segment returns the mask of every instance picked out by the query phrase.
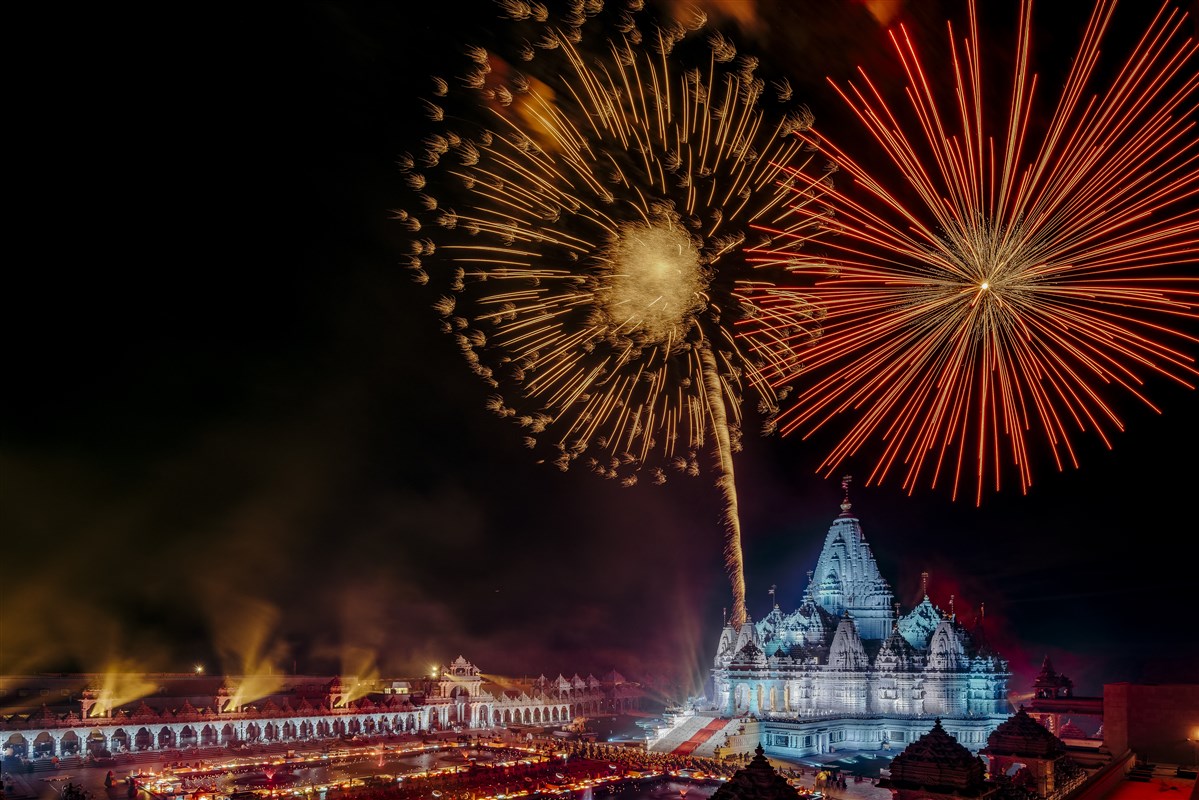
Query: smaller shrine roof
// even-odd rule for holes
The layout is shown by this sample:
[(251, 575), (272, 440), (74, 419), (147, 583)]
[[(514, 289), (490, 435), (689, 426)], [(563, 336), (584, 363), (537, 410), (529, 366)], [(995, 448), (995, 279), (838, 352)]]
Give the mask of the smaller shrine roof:
[(758, 745), (755, 751), (755, 755), (747, 766), (739, 770), (713, 793), (710, 800), (799, 800), (799, 794), (795, 788), (773, 768), (765, 756), (762, 746)]
[(1024, 758), (1053, 759), (1066, 754), (1066, 748), (1063, 742), (1021, 708), (1018, 712), (996, 728), (988, 738), (988, 745), (979, 752), (988, 755), (1018, 756)]
[(981, 759), (974, 755), (942, 727), (940, 719), (936, 719), (933, 728), (898, 754), (892, 762), (889, 778), (879, 782), (880, 787), (900, 789), (922, 789), (933, 793), (966, 796), (979, 796), (992, 792), (985, 780), (985, 769)]

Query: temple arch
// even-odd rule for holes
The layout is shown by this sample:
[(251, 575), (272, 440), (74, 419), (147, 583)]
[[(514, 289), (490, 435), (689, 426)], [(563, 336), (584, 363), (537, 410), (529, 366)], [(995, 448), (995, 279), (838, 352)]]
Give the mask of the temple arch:
[(80, 740), (77, 734), (73, 731), (68, 730), (60, 736), (59, 749), (60, 754), (64, 756), (78, 755), (81, 748)]
[(199, 747), (207, 747), (216, 746), (219, 742), (218, 732), (214, 726), (210, 724), (206, 724), (200, 731), (199, 742)]
[(108, 740), (104, 733), (98, 728), (91, 731), (88, 735), (85, 746), (87, 754), (95, 756), (99, 756), (108, 751)]
[(4, 744), (3, 753), (4, 757), (29, 757), (28, 746), (28, 741), (19, 733), (13, 733)]
[(163, 726), (158, 732), (158, 746), (159, 750), (168, 750), (172, 747), (175, 747), (175, 732), (166, 726)]
[(32, 741), (32, 749), (34, 757), (50, 757), (56, 755), (55, 750), (55, 742), (48, 732), (43, 731), (36, 736)]

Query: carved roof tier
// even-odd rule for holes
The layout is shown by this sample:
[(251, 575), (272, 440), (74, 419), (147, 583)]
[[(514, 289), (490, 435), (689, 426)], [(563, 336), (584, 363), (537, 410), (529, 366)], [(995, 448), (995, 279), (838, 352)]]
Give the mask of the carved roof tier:
[(799, 800), (799, 795), (796, 789), (772, 767), (766, 758), (762, 746), (758, 745), (753, 758), (747, 766), (739, 770), (713, 793), (710, 800)]
[(1021, 708), (1017, 713), (1001, 724), (989, 735), (987, 747), (979, 751), (984, 754), (999, 756), (1016, 756), (1024, 758), (1054, 759), (1067, 753), (1063, 742)]
[(985, 780), (985, 768), (981, 759), (974, 755), (943, 728), (938, 718), (932, 729), (910, 745), (893, 759), (890, 769), (890, 778), (878, 784), (890, 788), (918, 788), (938, 793), (975, 796), (989, 792)]

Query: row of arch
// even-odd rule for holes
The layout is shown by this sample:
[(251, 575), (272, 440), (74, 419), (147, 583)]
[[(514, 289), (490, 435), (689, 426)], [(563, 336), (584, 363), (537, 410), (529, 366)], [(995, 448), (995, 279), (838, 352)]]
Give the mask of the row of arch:
[(564, 724), (579, 715), (599, 714), (607, 710), (623, 710), (636, 704), (619, 697), (607, 703), (601, 697), (573, 703), (502, 704), (459, 702), (431, 704), (409, 713), (375, 716), (344, 715), (280, 719), (274, 718), (165, 725), (102, 725), (89, 729), (46, 729), (36, 734), (0, 731), (3, 755), (28, 758), (96, 754), (104, 752), (132, 752), (218, 746), (246, 743), (266, 743), (356, 735), (379, 735), (441, 729), (459, 725), (475, 728), (503, 727), (514, 724), (537, 725)]
[(410, 713), (390, 717), (306, 718), (295, 720), (253, 720), (243, 723), (161, 726), (155, 730), (155, 726), (103, 726), (88, 730), (42, 731), (33, 736), (14, 731), (3, 741), (3, 756), (28, 758), (98, 754), (105, 752), (133, 752), (219, 746), (244, 743), (264, 743), (339, 737), (348, 735), (416, 732), (426, 728), (420, 714)]
[(414, 733), (429, 729), (449, 728), (458, 724), (477, 728), (504, 727), (514, 724), (557, 724), (570, 722), (575, 714), (598, 714), (602, 703), (597, 699), (587, 703), (546, 705), (495, 706), (484, 703), (453, 703), (428, 705), (416, 712), (377, 717), (365, 716), (308, 717), (241, 721), (132, 726), (124, 724), (82, 729), (45, 730), (31, 735), (18, 732), (1, 733), (3, 756), (22, 758), (51, 758), (57, 756), (87, 756), (93, 754), (166, 750), (313, 739), (329, 739), (347, 735), (378, 735), (392, 733)]
[(497, 706), (484, 703), (472, 703), (462, 702), (428, 706), (430, 728), (464, 725), (474, 728), (503, 727), (514, 724), (538, 725), (557, 724), (569, 722), (578, 714), (599, 713), (600, 702), (590, 703), (569, 704), (565, 703), (550, 705), (511, 705)]

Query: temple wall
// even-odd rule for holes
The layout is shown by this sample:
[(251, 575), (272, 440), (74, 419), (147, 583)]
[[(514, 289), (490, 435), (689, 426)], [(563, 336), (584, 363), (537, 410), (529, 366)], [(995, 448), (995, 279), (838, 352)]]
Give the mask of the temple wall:
[(747, 720), (743, 728), (738, 733), (729, 736), (725, 745), (722, 749), (722, 753), (752, 753), (762, 740), (763, 725), (760, 721), (752, 720)]
[(1182, 764), (1194, 764), (1195, 754), (1188, 739), (1199, 739), (1199, 684), (1176, 684), (1142, 685), (1127, 683), (1104, 684), (1103, 727), (1105, 744), (1115, 756), (1131, 749), (1138, 757), (1149, 761)]

